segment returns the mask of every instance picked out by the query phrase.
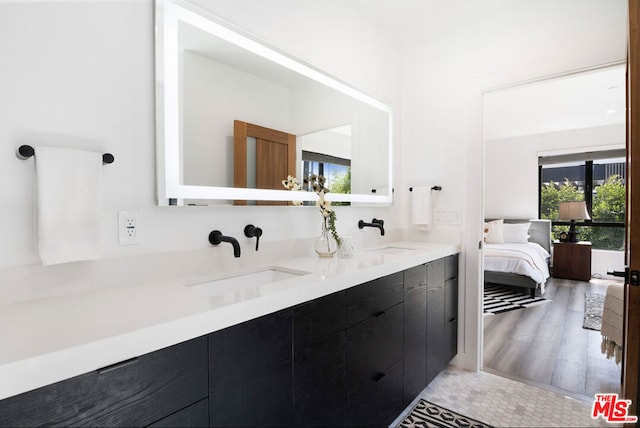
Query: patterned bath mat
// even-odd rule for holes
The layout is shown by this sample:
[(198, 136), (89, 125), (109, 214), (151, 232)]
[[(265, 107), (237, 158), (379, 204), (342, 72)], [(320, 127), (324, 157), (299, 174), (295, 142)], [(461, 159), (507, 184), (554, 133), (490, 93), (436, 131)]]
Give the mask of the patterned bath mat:
[(432, 427), (455, 428), (463, 427), (476, 428), (487, 428), (491, 426), (482, 422), (462, 415), (422, 399), (421, 399), (411, 412), (398, 426), (398, 428), (423, 428)]
[(493, 285), (485, 285), (484, 294), (483, 308), (485, 315), (490, 314), (497, 314), (514, 310), (527, 308), (552, 301), (541, 297), (532, 298), (529, 293), (522, 293), (509, 288), (505, 288)]
[(583, 324), (583, 328), (600, 331), (602, 324), (602, 317), (605, 295), (599, 293), (585, 292), (585, 308)]

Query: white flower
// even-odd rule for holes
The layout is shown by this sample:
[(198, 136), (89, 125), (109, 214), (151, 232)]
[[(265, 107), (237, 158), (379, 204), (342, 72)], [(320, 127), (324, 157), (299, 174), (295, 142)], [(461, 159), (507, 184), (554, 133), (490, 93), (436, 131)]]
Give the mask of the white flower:
[[(305, 186), (313, 190), (318, 196), (315, 205), (320, 211), (323, 217), (324, 225), (329, 227), (333, 236), (340, 245), (340, 239), (335, 229), (336, 216), (331, 207), (331, 201), (327, 201), (324, 194), (330, 191), (325, 187), (326, 180), (323, 176), (315, 174), (304, 180)], [(298, 190), (302, 190), (296, 178), (290, 175), (288, 175), (286, 180), (282, 181), (283, 186), (287, 189), (296, 191)], [(292, 205), (303, 205), (302, 201), (292, 201)]]
[(291, 190), (299, 190), (300, 188), (299, 182), (297, 181), (296, 177), (289, 175), (288, 175), (286, 180), (283, 180), (282, 183), (285, 188)]

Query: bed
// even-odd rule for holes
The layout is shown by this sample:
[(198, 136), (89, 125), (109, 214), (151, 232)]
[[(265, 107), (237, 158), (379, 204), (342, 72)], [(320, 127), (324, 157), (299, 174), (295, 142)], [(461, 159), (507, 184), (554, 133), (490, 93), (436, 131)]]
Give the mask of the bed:
[(536, 294), (536, 290), (540, 290), (540, 294), (544, 294), (544, 286), (550, 275), (549, 268), (551, 245), (551, 222), (547, 220), (498, 219), (485, 221), (484, 268), (484, 283), (514, 286), (527, 289), (534, 298)]

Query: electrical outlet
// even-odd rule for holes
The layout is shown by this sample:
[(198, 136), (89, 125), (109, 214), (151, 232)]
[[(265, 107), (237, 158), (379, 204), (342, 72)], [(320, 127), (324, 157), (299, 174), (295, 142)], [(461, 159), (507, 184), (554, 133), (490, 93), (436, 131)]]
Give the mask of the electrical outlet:
[(132, 210), (118, 210), (118, 223), (119, 245), (123, 246), (126, 245), (136, 245), (140, 244), (138, 229), (138, 211)]
[(433, 214), (434, 222), (436, 224), (460, 225), (460, 215), (459, 210), (455, 209), (445, 209), (443, 210), (435, 210)]

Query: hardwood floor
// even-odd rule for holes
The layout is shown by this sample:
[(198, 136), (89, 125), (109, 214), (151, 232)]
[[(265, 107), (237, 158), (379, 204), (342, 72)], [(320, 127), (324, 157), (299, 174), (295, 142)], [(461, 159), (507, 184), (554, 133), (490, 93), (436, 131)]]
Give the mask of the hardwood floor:
[(588, 282), (549, 278), (544, 296), (552, 302), (500, 314), (484, 316), (484, 328), (483, 369), (490, 372), (567, 393), (581, 399), (592, 401), (595, 393), (620, 392), (620, 368), (613, 359), (607, 360), (600, 350), (601, 332), (582, 328), (584, 310), (585, 292), (591, 291), (605, 294), (607, 281), (595, 280)]

